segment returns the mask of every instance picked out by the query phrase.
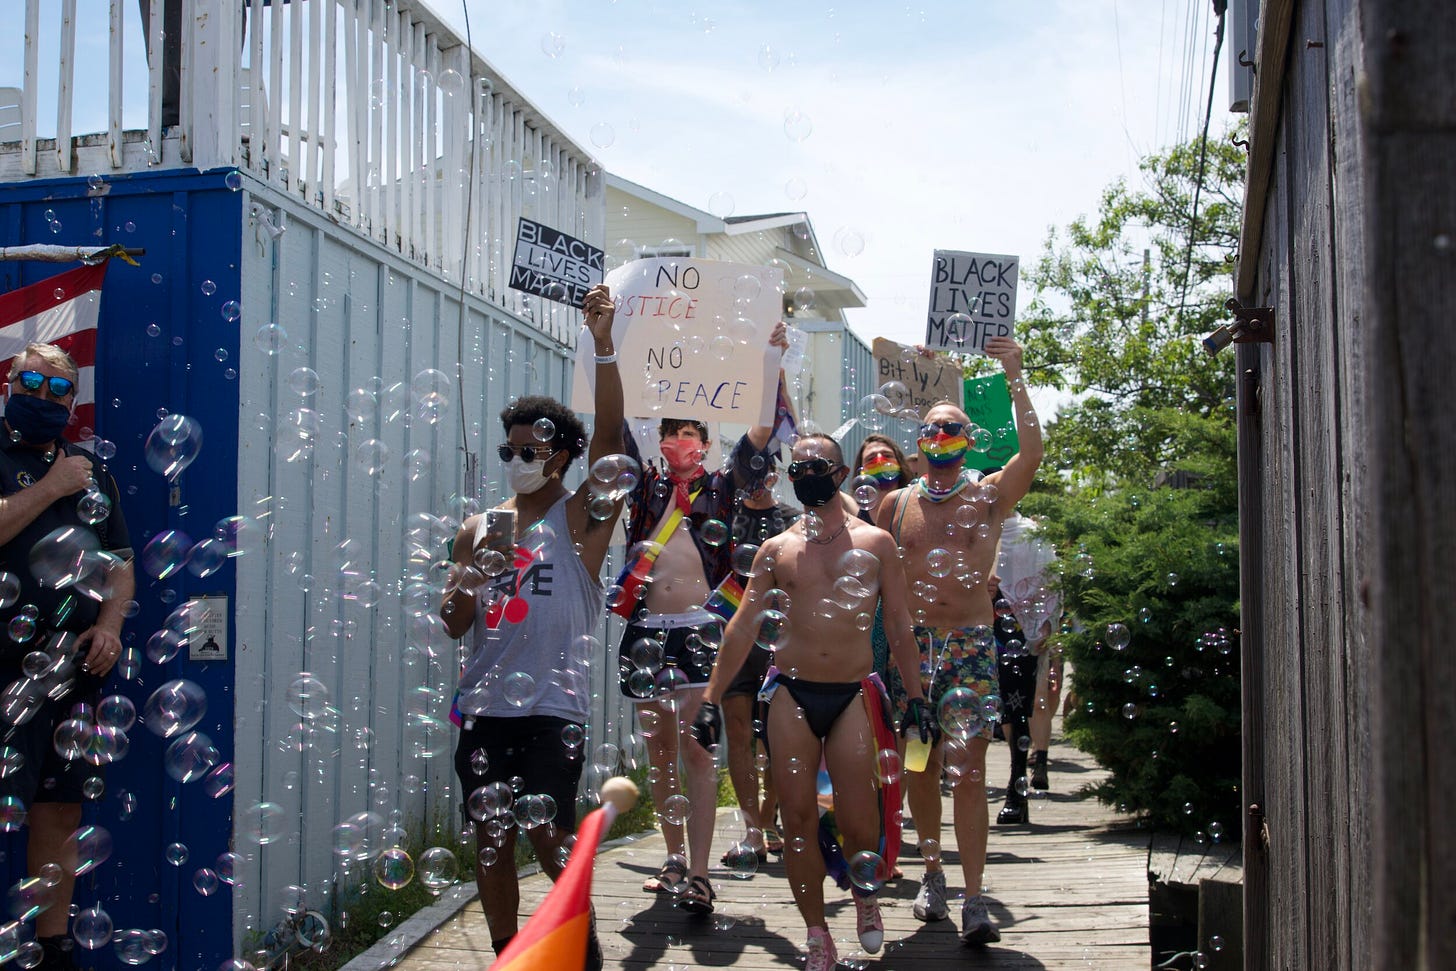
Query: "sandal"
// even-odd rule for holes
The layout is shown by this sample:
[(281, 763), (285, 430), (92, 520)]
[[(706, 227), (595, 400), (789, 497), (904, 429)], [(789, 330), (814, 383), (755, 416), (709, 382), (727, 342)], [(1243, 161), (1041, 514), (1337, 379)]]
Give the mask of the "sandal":
[(642, 885), (642, 891), (649, 893), (667, 893), (676, 895), (684, 889), (687, 873), (686, 865), (680, 860), (669, 859), (662, 867), (657, 875), (648, 878)]
[(765, 830), (764, 834), (765, 846), (766, 852), (775, 856), (781, 857), (784, 852), (784, 844), (782, 838), (779, 833), (773, 830)]
[[(758, 865), (762, 866), (767, 863), (768, 850), (764, 849), (755, 850)], [(720, 859), (720, 864), (724, 866), (731, 866), (733, 851), (731, 847), (730, 850), (726, 851)], [(778, 853), (782, 854), (782, 848), (781, 844)], [(746, 846), (748, 844), (741, 844)]]
[(694, 875), (688, 881), (688, 886), (679, 896), (677, 903), (678, 907), (691, 913), (702, 915), (712, 914), (714, 907), (713, 902), (716, 895), (707, 877), (700, 875)]

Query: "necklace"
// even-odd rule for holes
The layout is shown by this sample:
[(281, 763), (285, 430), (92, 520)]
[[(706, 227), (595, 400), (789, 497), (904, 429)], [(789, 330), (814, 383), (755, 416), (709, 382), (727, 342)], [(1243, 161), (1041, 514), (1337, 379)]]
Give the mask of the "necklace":
[(826, 538), (808, 537), (806, 532), (806, 537), (809, 541), (818, 545), (827, 545), (835, 540), (846, 530), (848, 523), (847, 516), (841, 523), (839, 528)]
[(930, 485), (927, 478), (923, 476), (915, 480), (921, 496), (932, 502), (939, 503), (944, 502), (954, 496), (972, 482), (971, 474), (963, 470), (953, 485), (943, 490)]

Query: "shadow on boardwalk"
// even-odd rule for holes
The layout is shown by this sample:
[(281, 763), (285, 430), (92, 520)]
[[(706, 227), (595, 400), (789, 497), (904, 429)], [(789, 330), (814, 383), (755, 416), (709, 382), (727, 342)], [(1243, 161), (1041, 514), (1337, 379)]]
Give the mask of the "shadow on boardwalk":
[[(952, 897), (952, 920), (924, 925), (910, 911), (923, 868), (915, 849), (915, 833), (908, 831), (900, 862), (905, 878), (887, 885), (881, 899), (886, 931), (884, 951), (872, 957), (860, 950), (854, 936), (854, 908), (849, 895), (826, 883), (826, 912), (845, 967), (932, 971), (947, 968), (1026, 969), (1128, 969), (1148, 966), (1147, 836), (1081, 791), (1104, 776), (1090, 758), (1057, 741), (1051, 773), (1053, 792), (1032, 802), (1030, 826), (992, 827), (985, 882), (992, 913), (1003, 934), (1001, 944), (979, 950), (962, 947), (957, 938), (959, 903), (964, 891), (947, 798), (941, 842)], [(734, 879), (718, 868), (711, 875), (719, 895), (715, 914), (696, 918), (676, 909), (669, 898), (644, 894), (639, 887), (661, 864), (665, 848), (655, 833), (601, 852), (596, 867), (594, 898), (607, 969), (681, 969), (729, 967), (759, 971), (802, 967), (805, 930), (794, 904), (782, 862), (773, 858), (748, 880)], [(493, 956), (480, 906), (472, 901), (417, 943), (397, 966), (408, 971), (457, 971), (487, 967)], [(713, 860), (741, 833), (733, 812), (720, 810)], [(539, 874), (522, 881), (522, 913), (532, 912), (549, 884)], [(991, 747), (987, 778), (1004, 781), (1008, 772), (1008, 752), (1004, 744)], [(993, 821), (1000, 800), (989, 806)]]

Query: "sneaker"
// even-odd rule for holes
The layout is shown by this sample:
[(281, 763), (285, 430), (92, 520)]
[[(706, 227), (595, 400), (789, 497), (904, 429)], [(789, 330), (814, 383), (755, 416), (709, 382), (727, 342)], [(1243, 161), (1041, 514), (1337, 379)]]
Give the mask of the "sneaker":
[(838, 964), (837, 952), (831, 936), (825, 927), (813, 927), (808, 930), (807, 956), (805, 971), (834, 971)]
[(913, 904), (913, 914), (917, 919), (927, 922), (948, 919), (949, 913), (946, 898), (946, 883), (944, 870), (928, 871), (922, 876), (921, 885)]
[(983, 945), (1000, 941), (1001, 937), (999, 932), (992, 922), (985, 901), (980, 894), (965, 899), (962, 907), (960, 940), (966, 945)]
[(883, 923), (876, 895), (862, 896), (857, 895), (853, 897), (856, 909), (856, 922), (858, 939), (862, 948), (869, 954), (876, 954), (882, 949), (884, 936)]

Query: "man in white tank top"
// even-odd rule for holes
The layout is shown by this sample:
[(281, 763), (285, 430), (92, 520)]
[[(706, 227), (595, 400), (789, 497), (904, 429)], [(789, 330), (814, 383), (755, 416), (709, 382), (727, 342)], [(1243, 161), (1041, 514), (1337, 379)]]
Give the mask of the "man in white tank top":
[[(572, 494), (560, 481), (564, 472), (585, 451), (590, 462), (622, 453), (623, 396), (611, 331), (615, 308), (606, 286), (597, 286), (583, 300), (586, 329), (596, 345), (595, 432), (588, 447), (584, 425), (571, 410), (548, 396), (529, 396), (516, 400), (501, 413), (506, 442), (498, 450), (514, 495), (498, 508), (464, 521), (453, 546), (454, 568), (440, 612), (448, 633), (457, 639), (472, 633), (472, 650), (462, 672), (458, 700), (461, 731), (454, 762), (477, 837), (476, 881), (495, 950), (500, 953), (516, 933), (519, 895), (515, 864), (516, 821), (520, 818), (543, 869), (555, 880), (562, 868), (560, 846), (576, 827), (576, 795), (589, 702), (584, 671), (597, 643), (592, 635), (602, 614), (603, 592), (598, 577), (623, 503), (583, 487)], [(593, 929), (586, 967), (600, 968), (603, 960)], [(512, 792), (509, 779), (521, 778), (520, 792)]]

